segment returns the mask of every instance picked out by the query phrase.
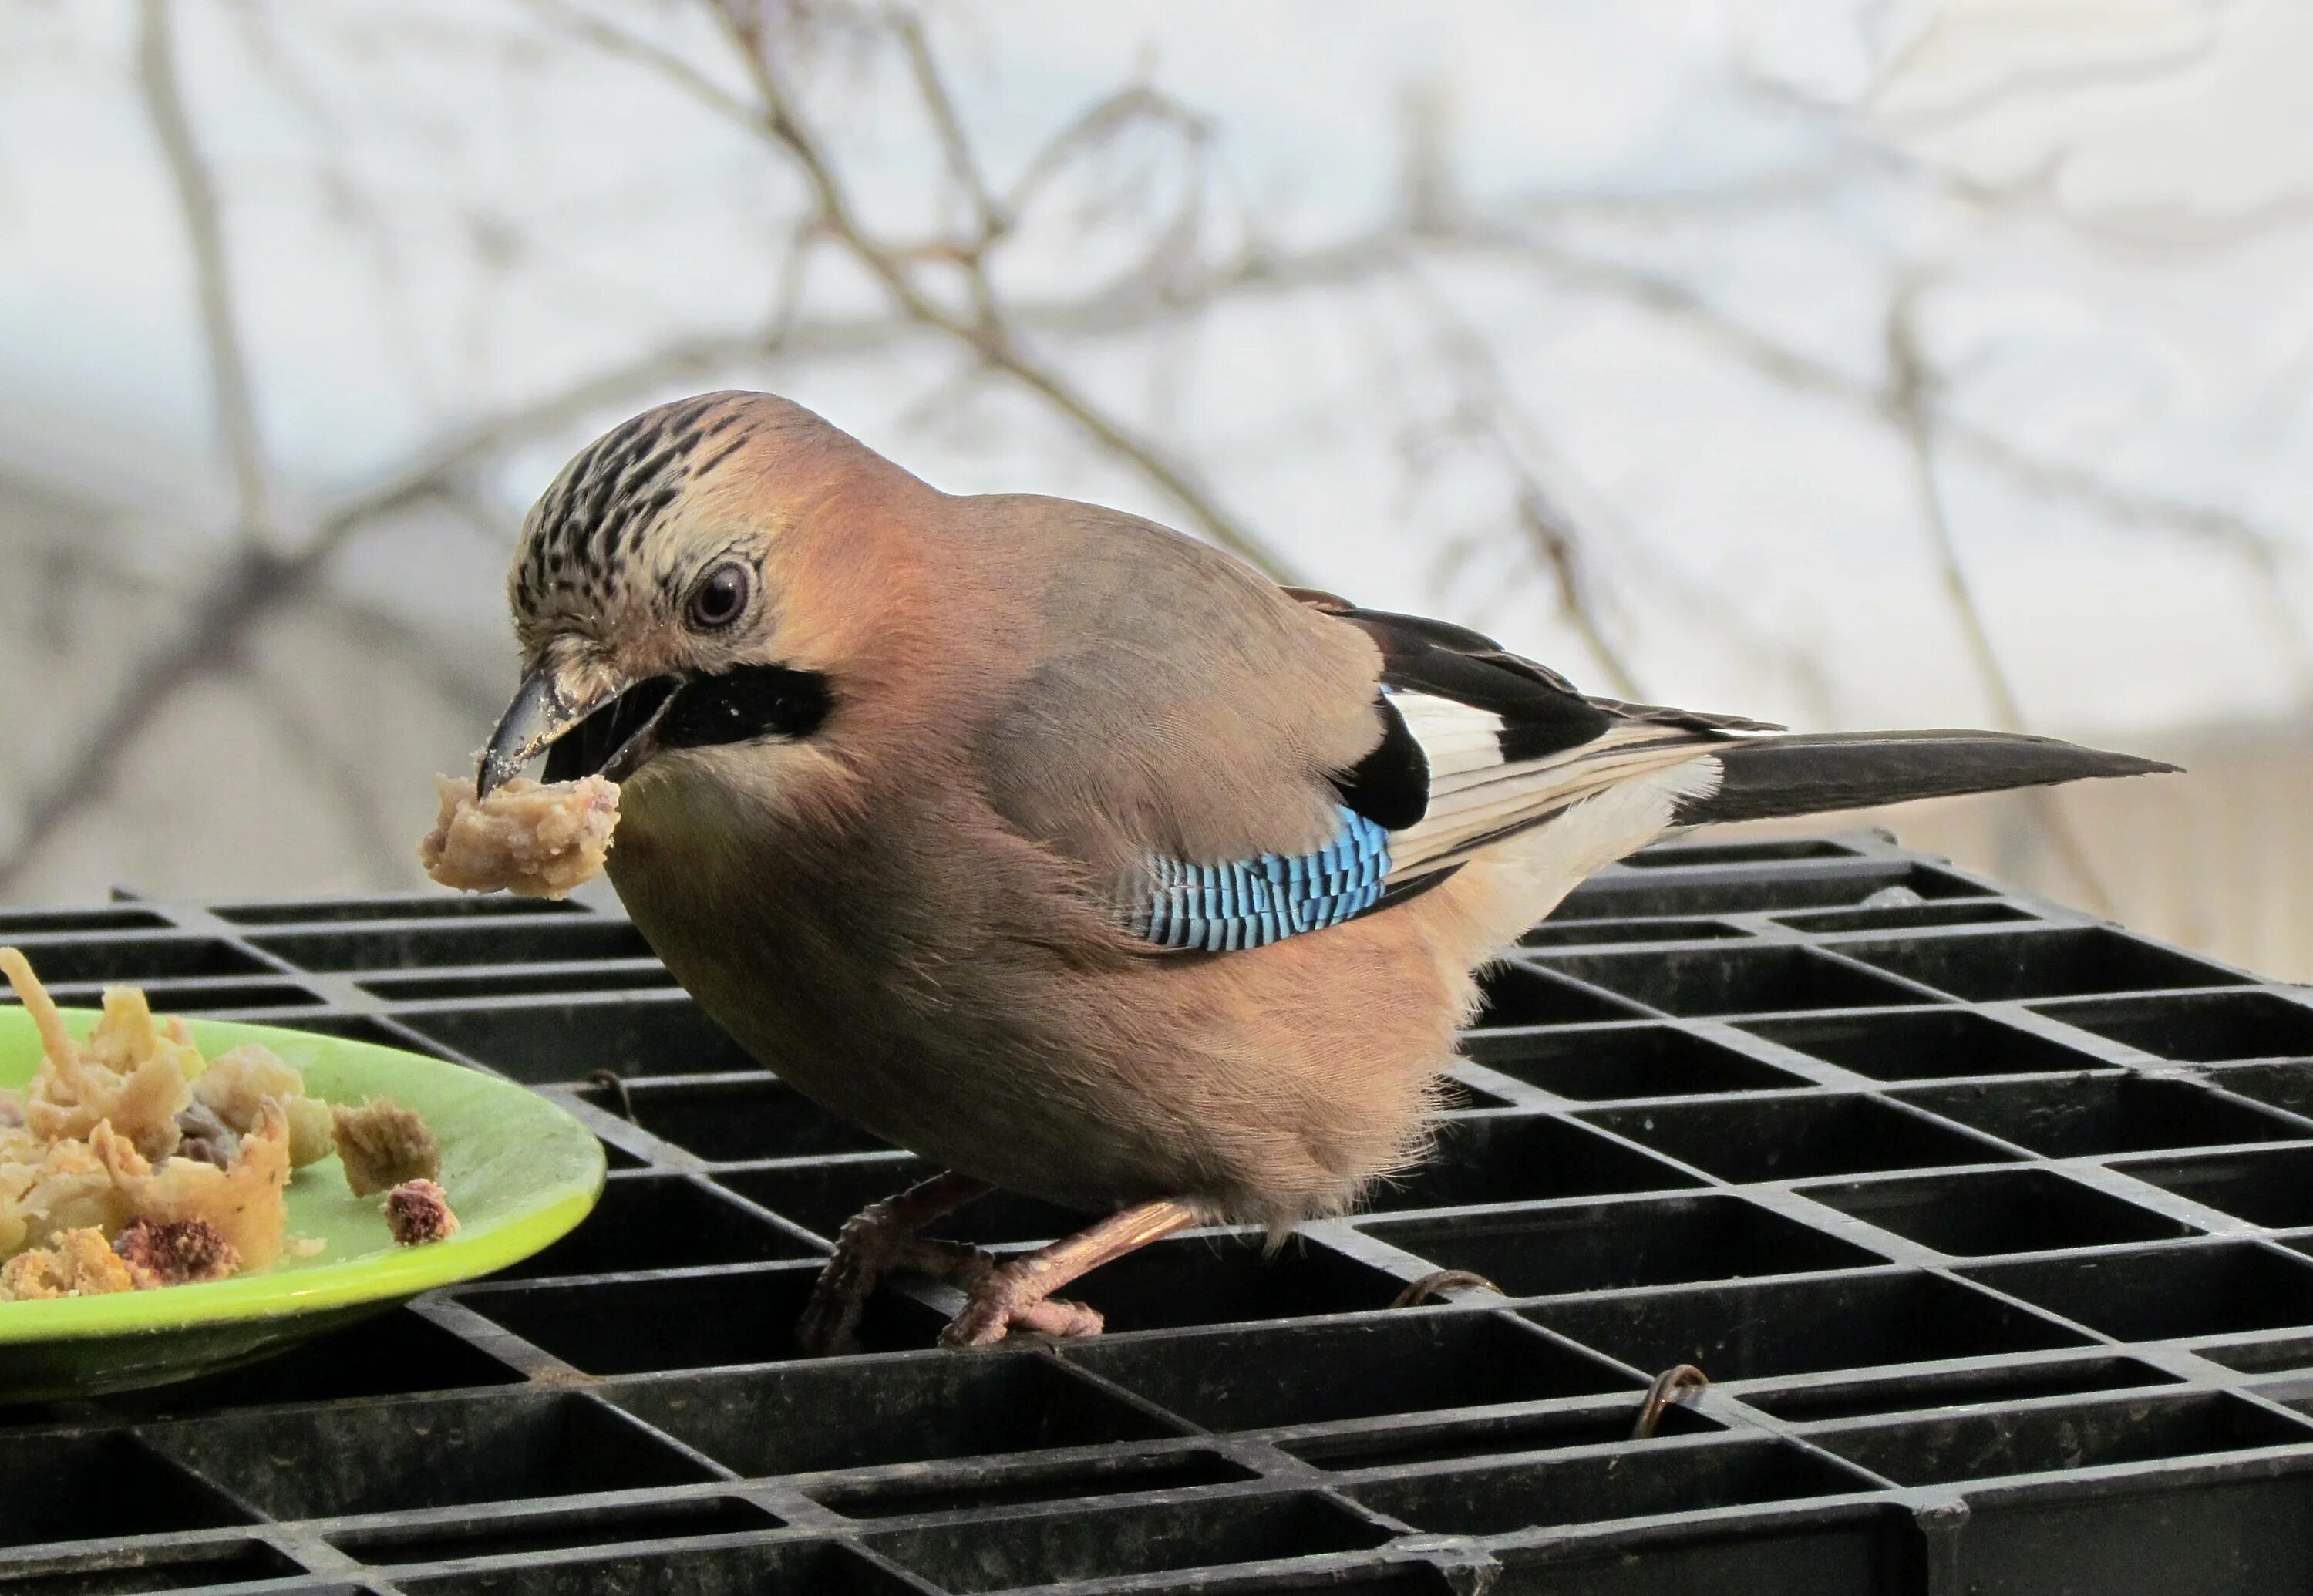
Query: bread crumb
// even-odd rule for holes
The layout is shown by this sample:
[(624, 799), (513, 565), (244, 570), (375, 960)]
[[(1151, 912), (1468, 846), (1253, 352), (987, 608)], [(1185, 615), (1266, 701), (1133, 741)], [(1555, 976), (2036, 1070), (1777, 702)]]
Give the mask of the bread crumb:
[(436, 776), (440, 807), (435, 828), (418, 844), (418, 860), (431, 878), (444, 886), (472, 892), (507, 890), (518, 895), (559, 899), (602, 871), (617, 821), (618, 785), (596, 774), (573, 782), (541, 784), (525, 778), (514, 778), (479, 800), (471, 780)]
[(388, 1195), (382, 1207), (389, 1230), (397, 1244), (412, 1246), (444, 1239), (454, 1234), (460, 1226), (442, 1188), (430, 1179), (419, 1178), (397, 1185)]
[(119, 1292), (135, 1289), (136, 1282), (129, 1266), (113, 1251), (101, 1230), (87, 1226), (63, 1232), (52, 1246), (22, 1251), (0, 1266), (0, 1301), (47, 1300)]
[(339, 1105), (332, 1109), (336, 1143), (348, 1185), (356, 1196), (367, 1196), (416, 1179), (435, 1180), (441, 1173), (441, 1151), (438, 1142), (416, 1113), (388, 1097), (372, 1097), (357, 1108)]
[(240, 1268), (240, 1253), (213, 1224), (198, 1217), (161, 1221), (140, 1218), (123, 1228), (112, 1241), (112, 1251), (122, 1260), (137, 1288), (147, 1289), (225, 1278)]

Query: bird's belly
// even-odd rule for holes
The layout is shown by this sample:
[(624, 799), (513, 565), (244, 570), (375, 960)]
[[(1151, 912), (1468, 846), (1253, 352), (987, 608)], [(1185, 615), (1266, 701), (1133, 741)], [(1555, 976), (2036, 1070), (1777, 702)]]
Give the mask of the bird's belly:
[(1373, 1177), (1402, 1166), (1420, 1138), (1428, 1081), (1449, 1061), (1461, 979), (1445, 980), (1434, 955), (1377, 916), (1211, 960), (1130, 959), (1092, 969), (1013, 940), (958, 937), (936, 950), (839, 937), (810, 913), (743, 915), (660, 902), (618, 881), (637, 925), (708, 1014), (773, 1072), (825, 1109), (893, 1145), (1013, 1192), (1095, 1210), (1159, 1197), (1187, 1197), (1226, 1215), (1276, 1224), (1341, 1209)]
[[(1000, 1060), (927, 1031), (913, 1036), (882, 1036), (872, 1062), (858, 1040), (831, 1049), (799, 1040), (750, 1048), (775, 1073), (816, 1104), (892, 1145), (1005, 1189), (1072, 1207), (1103, 1209), (1179, 1191), (1188, 1177), (1177, 1160), (1151, 1157), (1138, 1141), (1119, 1135), (1119, 1114), (1085, 1102), (1079, 1093), (1023, 1094)], [(764, 1029), (759, 1010), (726, 1023), (761, 1036)]]
[(816, 979), (865, 993), (883, 983), (886, 997), (831, 1001), (828, 992), (799, 992), (776, 957), (736, 968), (723, 959), (696, 957), (655, 940), (672, 971), (711, 1018), (764, 1066), (822, 1108), (893, 1146), (1015, 1192), (1071, 1206), (1100, 1209), (1179, 1190), (1186, 1176), (1177, 1160), (1152, 1155), (1144, 1139), (1121, 1133), (1131, 1109), (1077, 1080), (1063, 1085), (1052, 1074), (1075, 1074), (1045, 1038), (1015, 1038), (964, 1015), (940, 1016), (889, 997), (890, 972), (813, 970)]

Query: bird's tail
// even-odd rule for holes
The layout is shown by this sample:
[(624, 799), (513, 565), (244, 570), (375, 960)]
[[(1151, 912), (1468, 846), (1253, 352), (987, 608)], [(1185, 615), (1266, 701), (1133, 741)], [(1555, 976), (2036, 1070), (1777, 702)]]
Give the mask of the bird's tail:
[(1678, 825), (1784, 817), (1927, 798), (2100, 778), (2175, 772), (2178, 766), (2139, 756), (2096, 750), (2046, 737), (1990, 731), (1942, 729), (1893, 732), (1774, 735), (1733, 740), (1712, 750), (1725, 770), (1717, 789), (1684, 799), (1674, 816)]

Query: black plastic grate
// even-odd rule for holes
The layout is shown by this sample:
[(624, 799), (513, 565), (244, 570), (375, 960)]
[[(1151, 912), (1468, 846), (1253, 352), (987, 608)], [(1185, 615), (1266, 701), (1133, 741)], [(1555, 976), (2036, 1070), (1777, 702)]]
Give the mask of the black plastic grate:
[[(508, 1274), (396, 1309), (269, 1363), (171, 1389), (0, 1415), (0, 1586), (46, 1594), (184, 1589), (478, 1592), (984, 1592), (1051, 1584), (1118, 1591), (1623, 1592), (2280, 1592), (2313, 1586), (2313, 995), (2237, 974), (1861, 837), (1658, 849), (1587, 884), (1491, 979), (1437, 1161), (1351, 1219), (1315, 1225), (1270, 1258), (1255, 1236), (1217, 1230), (1164, 1241), (1081, 1283), (1112, 1328), (1095, 1341), (956, 1354), (930, 1347), (953, 1297), (896, 1282), (871, 1306), (865, 1357), (798, 1359), (791, 1326), (841, 1220), (926, 1171), (792, 1095), (700, 1017), (615, 912), (444, 896), (0, 914), (0, 925), (70, 997), (136, 980), (163, 1006), (309, 1027), (428, 1051), (540, 1087), (596, 1130), (613, 1166), (602, 1206), (572, 1238)], [(1009, 1248), (1062, 1234), (1072, 1215), (1001, 1196), (955, 1216), (945, 1234)], [(1628, 1439), (1649, 1377), (1688, 1362), (1715, 1382), (1642, 1442)], [(1387, 1306), (1410, 1283), (1444, 1269), (1491, 1279), (1424, 1307)]]

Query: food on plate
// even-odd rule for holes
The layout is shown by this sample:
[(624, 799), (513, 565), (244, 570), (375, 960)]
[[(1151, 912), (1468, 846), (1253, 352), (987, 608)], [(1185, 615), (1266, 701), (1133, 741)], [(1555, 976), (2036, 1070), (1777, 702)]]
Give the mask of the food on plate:
[(458, 1230), (459, 1222), (442, 1188), (431, 1179), (415, 1178), (398, 1185), (389, 1193), (382, 1207), (389, 1230), (399, 1245), (414, 1246), (446, 1239)]
[(202, 1160), (173, 1158), (154, 1164), (103, 1124), (92, 1133), (91, 1143), (136, 1217), (164, 1222), (203, 1221), (217, 1230), (233, 1248), (245, 1267), (260, 1268), (280, 1256), (286, 1227), (286, 1188), (291, 1172), (287, 1121), (278, 1103), (267, 1098), (259, 1128), (240, 1138), (230, 1163), (223, 1168)]
[(332, 1110), (336, 1144), (349, 1187), (357, 1196), (367, 1196), (418, 1179), (435, 1180), (441, 1173), (441, 1151), (436, 1140), (417, 1114), (388, 1097), (373, 1097), (357, 1107), (337, 1106)]
[[(278, 1104), (286, 1121), (290, 1164), (297, 1168), (328, 1157), (334, 1149), (331, 1106), (305, 1095), (299, 1073), (264, 1046), (243, 1043), (210, 1060), (191, 1082), (195, 1109), (205, 1109), (233, 1139), (248, 1136), (262, 1124), (263, 1102), (269, 1097)], [(185, 1115), (180, 1115), (180, 1130), (185, 1131)]]
[(190, 1077), (200, 1063), (180, 1020), (156, 1024), (141, 992), (125, 987), (106, 992), (101, 1015), (85, 1045), (71, 1039), (21, 951), (0, 948), (0, 969), (36, 1021), (42, 1044), (44, 1064), (24, 1093), (20, 1115), (25, 1128), (46, 1142), (86, 1139), (95, 1125), (105, 1121), (150, 1159), (167, 1158), (180, 1137), (176, 1117), (192, 1100)]
[(520, 895), (560, 898), (601, 872), (618, 818), (618, 786), (596, 774), (576, 781), (542, 784), (522, 777), (511, 780), (478, 800), (472, 780), (436, 776), (441, 807), (434, 828), (418, 844), (418, 858), (430, 877), (444, 886), (477, 893), (505, 889)]
[(86, 1142), (73, 1141), (44, 1143), (28, 1134), (0, 1140), (0, 1259), (25, 1249), (48, 1247), (66, 1231), (88, 1228), (109, 1231), (128, 1218), (123, 1198), (110, 1175)]
[(129, 1265), (116, 1254), (101, 1230), (93, 1227), (79, 1227), (62, 1232), (52, 1246), (22, 1251), (0, 1265), (0, 1301), (102, 1294), (133, 1290), (136, 1283)]
[(288, 1237), (286, 1193), (295, 1170), (338, 1154), (356, 1195), (388, 1190), (387, 1230), (398, 1240), (436, 1240), (457, 1227), (439, 1185), (439, 1142), (416, 1113), (385, 1097), (337, 1108), (308, 1093), (300, 1072), (263, 1045), (244, 1043), (205, 1061), (181, 1019), (154, 1018), (141, 991), (112, 988), (85, 1043), (75, 1038), (20, 950), (0, 947), (0, 969), (31, 1018), (41, 1045), (41, 1065), (21, 1093), (0, 1090), (0, 1302), (151, 1289), (217, 1279), (321, 1250), (319, 1242)]
[(111, 1243), (111, 1249), (126, 1265), (134, 1283), (140, 1289), (225, 1278), (242, 1267), (242, 1256), (216, 1226), (198, 1217), (159, 1221), (140, 1217), (121, 1229)]

